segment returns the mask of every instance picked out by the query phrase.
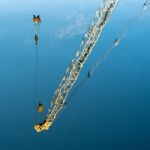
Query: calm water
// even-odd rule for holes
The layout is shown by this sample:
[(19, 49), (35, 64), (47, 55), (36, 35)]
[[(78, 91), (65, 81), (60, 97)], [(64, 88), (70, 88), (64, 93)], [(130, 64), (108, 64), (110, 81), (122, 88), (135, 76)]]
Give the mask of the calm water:
[[(36, 133), (33, 128), (35, 121), (35, 105), (34, 92), (35, 70), (34, 28), (32, 22), (32, 14), (40, 14), (42, 18), (42, 22), (39, 33), (39, 43), (38, 47), (39, 55), (39, 87), (39, 96), (45, 107), (45, 115), (54, 92), (62, 78), (65, 70), (75, 53), (86, 30), (91, 22), (93, 16), (98, 5), (98, 0), (81, 0), (66, 0), (62, 1), (58, 0), (53, 1), (49, 0), (38, 1), (32, 0), (28, 1), (10, 0), (0, 1), (0, 97), (1, 101), (0, 108), (0, 146), (2, 150), (25, 150), (29, 149), (44, 150), (123, 150), (150, 150), (150, 61), (150, 9), (136, 22), (120, 45), (115, 49), (112, 52), (102, 65), (98, 68), (93, 76), (78, 92), (66, 107), (63, 112), (58, 118), (52, 128), (46, 132)], [(80, 81), (92, 64), (94, 64), (101, 54), (110, 46), (113, 39), (117, 37), (124, 27), (129, 19), (133, 17), (139, 9), (144, 0), (122, 0), (113, 14), (111, 20), (107, 25), (101, 37), (88, 60), (80, 76)]]

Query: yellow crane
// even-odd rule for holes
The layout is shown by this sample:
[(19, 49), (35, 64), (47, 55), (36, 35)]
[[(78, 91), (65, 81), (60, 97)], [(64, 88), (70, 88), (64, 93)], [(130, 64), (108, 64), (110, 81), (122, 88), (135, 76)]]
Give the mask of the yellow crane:
[(108, 22), (113, 11), (116, 7), (118, 3), (119, 0), (103, 0), (100, 6), (96, 11), (96, 13), (92, 23), (88, 31), (85, 35), (83, 39), (84, 39), (84, 43), (82, 39), (82, 41), (79, 48), (76, 53), (76, 54), (71, 63), (67, 69), (63, 78), (55, 92), (52, 100), (50, 108), (49, 108), (47, 116), (43, 122), (39, 124), (35, 124), (34, 129), (38, 132), (40, 132), (44, 130), (48, 130), (49, 128), (53, 123), (58, 114), (60, 113), (64, 106), (66, 101), (67, 96), (72, 87), (78, 78), (80, 72), (85, 62), (92, 51), (92, 50), (99, 38), (101, 33), (107, 22)]

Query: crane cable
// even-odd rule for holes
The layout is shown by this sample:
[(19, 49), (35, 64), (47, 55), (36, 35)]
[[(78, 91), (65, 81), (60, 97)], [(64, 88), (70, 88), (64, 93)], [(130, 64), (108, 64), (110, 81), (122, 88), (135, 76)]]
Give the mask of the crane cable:
[(129, 21), (128, 22), (123, 31), (120, 35), (118, 39), (117, 37), (113, 42), (111, 47), (107, 49), (105, 53), (101, 56), (99, 58), (94, 65), (92, 65), (86, 74), (83, 78), (77, 85), (73, 90), (69, 97), (70, 100), (69, 101), (70, 103), (71, 98), (72, 100), (80, 88), (84, 86), (88, 80), (92, 77), (93, 74), (96, 70), (105, 60), (113, 49), (119, 46), (119, 45), (123, 38), (124, 39), (130, 29), (134, 24), (145, 12), (150, 6), (150, 0), (146, 0), (148, 1), (144, 2), (142, 6), (135, 16)]
[[(39, 64), (39, 60), (38, 49), (39, 37), (38, 35), (40, 27), (41, 21), (42, 20), (38, 21), (40, 20), (37, 21), (36, 19), (40, 19), (40, 16), (37, 16), (36, 18), (35, 14), (33, 19), (34, 25), (34, 34), (35, 50), (35, 79), (34, 96), (36, 109), (34, 110), (36, 110), (35, 115), (35, 120), (37, 120), (39, 115), (38, 113), (44, 112), (43, 111), (43, 106), (41, 102), (40, 101), (39, 95), (38, 84), (38, 74), (39, 70), (38, 72)], [(35, 18), (35, 23), (34, 21)]]

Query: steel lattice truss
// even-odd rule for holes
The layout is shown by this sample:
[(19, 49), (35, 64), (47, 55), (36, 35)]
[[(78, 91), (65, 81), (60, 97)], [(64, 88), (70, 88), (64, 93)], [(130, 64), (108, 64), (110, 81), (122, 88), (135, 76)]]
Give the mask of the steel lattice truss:
[(44, 130), (48, 130), (49, 128), (53, 123), (55, 119), (60, 112), (63, 108), (68, 94), (74, 84), (78, 78), (80, 72), (85, 62), (92, 51), (93, 48), (99, 38), (100, 35), (103, 30), (104, 27), (109, 20), (111, 15), (119, 0), (103, 0), (100, 7), (97, 10), (95, 16), (91, 25), (89, 28), (88, 32), (85, 35), (80, 45), (79, 49), (78, 49), (74, 58), (71, 63), (67, 69), (63, 78), (59, 86), (55, 92), (54, 96), (51, 103), (50, 109), (48, 110), (48, 114), (46, 119), (40, 124), (36, 124), (34, 127), (37, 132), (40, 132)]

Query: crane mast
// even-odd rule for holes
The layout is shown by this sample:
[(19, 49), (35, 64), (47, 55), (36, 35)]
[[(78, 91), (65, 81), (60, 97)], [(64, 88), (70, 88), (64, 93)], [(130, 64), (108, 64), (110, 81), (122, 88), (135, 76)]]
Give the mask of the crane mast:
[(85, 35), (80, 45), (78, 50), (77, 50), (76, 54), (71, 63), (67, 69), (63, 78), (59, 85), (59, 86), (56, 90), (52, 99), (50, 109), (49, 107), (48, 113), (46, 118), (42, 123), (38, 124), (35, 125), (34, 128), (37, 132), (40, 132), (44, 130), (48, 130), (49, 128), (53, 123), (58, 114), (60, 113), (64, 106), (66, 101), (67, 96), (69, 92), (78, 78), (80, 72), (83, 67), (83, 66), (91, 52), (97, 41), (106, 24), (109, 20), (111, 15), (119, 0), (103, 0), (101, 3), (100, 7), (96, 10), (96, 13), (87, 33)]

